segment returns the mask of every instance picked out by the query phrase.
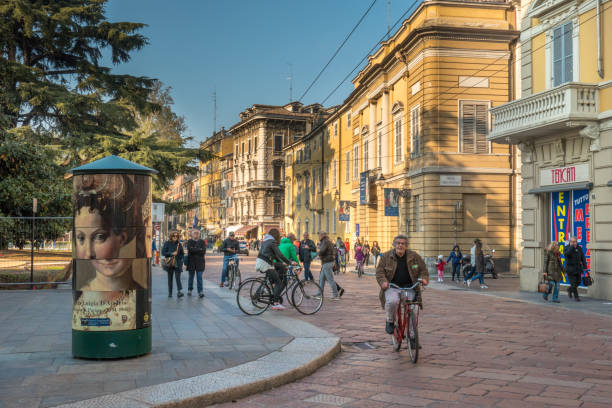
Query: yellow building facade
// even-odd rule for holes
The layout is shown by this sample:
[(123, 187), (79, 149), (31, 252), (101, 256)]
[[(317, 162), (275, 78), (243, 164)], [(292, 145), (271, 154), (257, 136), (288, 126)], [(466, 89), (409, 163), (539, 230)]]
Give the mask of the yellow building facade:
[(225, 211), (226, 203), (223, 196), (223, 190), (222, 165), (225, 157), (232, 154), (233, 150), (233, 141), (229, 132), (222, 128), (222, 129), (201, 143), (201, 148), (213, 153), (216, 157), (206, 162), (200, 164), (199, 174), (200, 198), (200, 204), (198, 213), (199, 221), (199, 226), (204, 229), (206, 236), (221, 236), (223, 233), (222, 226), (225, 225), (226, 213)]
[(284, 147), (285, 160), (285, 191), (284, 206), (285, 210), (284, 229), (285, 233), (293, 233), (301, 239), (306, 231), (314, 236), (321, 231), (329, 232), (332, 236), (338, 232), (338, 221), (336, 204), (338, 195), (337, 170), (337, 158), (333, 148), (335, 140), (340, 140), (336, 131), (335, 137), (332, 129), (330, 133), (328, 117), (338, 108), (331, 108), (319, 113), (311, 131), (303, 137), (296, 139)]
[(501, 270), (508, 270), (511, 259), (516, 258), (516, 228), (513, 222), (516, 200), (517, 176), (515, 172), (514, 147), (492, 143), (487, 138), (490, 128), (489, 109), (512, 100), (512, 65), (514, 61), (514, 45), (519, 35), (516, 25), (515, 11), (511, 2), (461, 2), (429, 1), (423, 3), (403, 24), (395, 35), (383, 43), (369, 59), (367, 66), (353, 79), (354, 90), (335, 114), (327, 120), (327, 130), (332, 133), (325, 161), (337, 161), (336, 172), (337, 188), (331, 193), (336, 211), (343, 221), (338, 220), (337, 235), (352, 242), (357, 240), (378, 241), (383, 251), (391, 248), (393, 236), (407, 234), (411, 248), (430, 260), (441, 254), (447, 255), (457, 242), (466, 253), (476, 237), (482, 239), (486, 247), (495, 249)]
[(517, 145), (522, 153), (522, 265), (520, 273), (522, 290), (535, 291), (543, 270), (544, 248), (552, 241), (557, 241), (563, 249), (570, 237), (575, 236), (585, 252), (589, 271), (595, 283), (580, 290), (596, 298), (612, 299), (612, 184), (612, 40), (612, 1), (587, 1), (539, 0), (532, 2), (522, 23), (521, 39), (522, 59), (521, 70), (522, 94), (520, 99), (492, 109), (493, 129), (489, 139), (496, 142)]

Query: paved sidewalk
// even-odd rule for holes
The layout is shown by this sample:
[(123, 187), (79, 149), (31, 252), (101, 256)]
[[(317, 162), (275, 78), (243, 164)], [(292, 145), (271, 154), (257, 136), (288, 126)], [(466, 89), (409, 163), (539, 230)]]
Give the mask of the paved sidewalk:
[[(340, 302), (327, 302), (317, 315), (300, 317), (292, 310), (284, 311), (285, 315), (308, 321), (341, 337), (344, 351), (329, 364), (310, 376), (290, 384), (218, 407), (229, 408), (309, 407), (396, 408), (411, 406), (442, 407), (495, 407), (504, 408), (527, 407), (557, 407), (610, 408), (612, 400), (612, 313), (592, 313), (585, 310), (592, 301), (568, 302), (566, 294), (561, 298), (562, 304), (545, 304), (536, 298), (526, 301), (493, 295), (515, 284), (516, 279), (486, 280), (490, 287), (486, 296), (479, 289), (455, 290), (452, 285), (432, 283), (425, 293), (425, 302), (419, 324), (420, 336), (423, 348), (417, 365), (411, 363), (405, 349), (398, 353), (392, 351), (389, 336), (384, 333), (384, 313), (378, 301), (378, 285), (370, 275), (359, 279), (354, 274), (334, 276), (347, 291)], [(318, 279), (319, 267), (314, 266), (313, 273)]]
[[(74, 359), (71, 355), (71, 291), (65, 289), (33, 291), (2, 291), (0, 297), (0, 401), (0, 407), (46, 407), (123, 391), (154, 384), (160, 384), (222, 370), (255, 360), (283, 347), (293, 339), (291, 335), (265, 320), (246, 316), (220, 299), (219, 294), (225, 295), (222, 289), (210, 284), (205, 288), (206, 297), (202, 300), (196, 297), (168, 298), (166, 274), (159, 268), (153, 268), (153, 352), (140, 358), (106, 361)], [(213, 257), (207, 267), (214, 269), (216, 261)], [(186, 289), (186, 273), (183, 273), (183, 281)]]

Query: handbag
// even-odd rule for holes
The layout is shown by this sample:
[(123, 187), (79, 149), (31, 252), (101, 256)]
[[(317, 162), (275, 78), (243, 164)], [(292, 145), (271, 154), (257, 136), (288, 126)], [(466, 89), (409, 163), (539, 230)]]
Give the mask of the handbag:
[(549, 285), (547, 281), (543, 278), (542, 279), (538, 285), (538, 293), (548, 293)]
[(588, 274), (582, 278), (583, 285), (589, 287), (587, 286), (591, 286), (593, 284), (593, 280), (590, 275), (591, 274)]
[(170, 257), (167, 257), (162, 259), (162, 267), (164, 270), (168, 270), (173, 269), (176, 265), (176, 260), (174, 256)]

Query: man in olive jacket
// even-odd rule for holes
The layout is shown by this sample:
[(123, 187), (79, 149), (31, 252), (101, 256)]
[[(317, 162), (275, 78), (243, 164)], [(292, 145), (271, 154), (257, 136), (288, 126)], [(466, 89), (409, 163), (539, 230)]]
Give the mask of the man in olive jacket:
[(385, 310), (386, 314), (386, 333), (393, 334), (395, 325), (395, 321), (400, 299), (400, 291), (394, 288), (390, 288), (388, 284), (393, 283), (400, 287), (405, 287), (412, 286), (420, 278), (425, 286), (428, 284), (428, 272), (425, 263), (420, 255), (413, 251), (407, 250), (407, 237), (403, 235), (397, 235), (393, 241), (393, 249), (387, 252), (383, 253), (381, 259), (376, 268), (376, 279), (381, 288), (379, 296), (380, 297), (381, 305)]

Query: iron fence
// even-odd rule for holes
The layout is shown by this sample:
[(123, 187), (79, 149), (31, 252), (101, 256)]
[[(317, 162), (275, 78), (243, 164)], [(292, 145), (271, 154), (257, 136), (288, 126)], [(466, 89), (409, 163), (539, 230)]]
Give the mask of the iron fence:
[(59, 284), (70, 284), (72, 273), (72, 217), (0, 217), (0, 287), (16, 288), (29, 287), (33, 289), (43, 287), (54, 287)]

